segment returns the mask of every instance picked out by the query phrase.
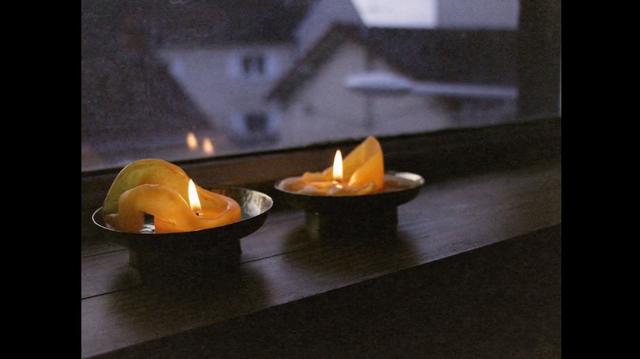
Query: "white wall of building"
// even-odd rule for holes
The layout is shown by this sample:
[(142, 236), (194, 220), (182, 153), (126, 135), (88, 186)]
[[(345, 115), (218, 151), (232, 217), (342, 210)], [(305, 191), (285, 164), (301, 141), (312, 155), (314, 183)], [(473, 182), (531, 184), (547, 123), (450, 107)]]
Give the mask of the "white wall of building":
[[(264, 100), (267, 92), (284, 72), (291, 62), (294, 50), (294, 45), (257, 45), (241, 45), (219, 46), (209, 48), (189, 49), (174, 48), (161, 50), (158, 55), (168, 66), (170, 71), (187, 94), (216, 127), (231, 134), (241, 130), (243, 115), (250, 112), (270, 112), (271, 106)], [(265, 70), (264, 75), (243, 73), (242, 56), (263, 54), (265, 59), (264, 66)]]
[[(452, 125), (451, 120), (445, 112), (441, 110), (436, 100), (427, 96), (412, 96), (412, 95), (372, 97), (370, 102), (373, 115), (373, 126), (367, 127), (367, 103), (365, 96), (344, 87), (344, 80), (348, 75), (364, 71), (366, 55), (363, 46), (350, 42), (344, 42), (333, 54), (317, 71), (298, 88), (289, 101), (289, 105), (283, 108), (283, 138), (288, 145), (304, 145), (315, 142), (330, 141), (352, 138), (360, 138), (369, 135), (389, 135), (446, 128)], [(382, 61), (374, 61), (375, 70), (390, 70)]]

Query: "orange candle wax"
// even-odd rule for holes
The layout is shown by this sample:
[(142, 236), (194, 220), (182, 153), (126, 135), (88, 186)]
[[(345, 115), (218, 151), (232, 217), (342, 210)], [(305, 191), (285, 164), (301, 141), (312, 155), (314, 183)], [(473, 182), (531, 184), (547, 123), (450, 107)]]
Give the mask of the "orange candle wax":
[(182, 169), (168, 162), (162, 160), (148, 159), (134, 162), (124, 168), (115, 179), (108, 193), (103, 206), (105, 222), (116, 229), (127, 232), (139, 232), (143, 227), (145, 214), (154, 215), (155, 233), (184, 232), (193, 231), (220, 226), (238, 221), (240, 217), (240, 207), (236, 201), (228, 197), (211, 192), (195, 185)]
[(294, 177), (283, 180), (282, 186), (289, 191), (306, 194), (324, 196), (333, 196), (358, 195), (374, 193), (384, 190), (384, 166), (383, 153), (380, 145), (375, 137), (370, 136), (353, 150), (343, 161), (339, 150), (335, 154), (333, 165), (321, 172), (307, 172), (299, 177)]

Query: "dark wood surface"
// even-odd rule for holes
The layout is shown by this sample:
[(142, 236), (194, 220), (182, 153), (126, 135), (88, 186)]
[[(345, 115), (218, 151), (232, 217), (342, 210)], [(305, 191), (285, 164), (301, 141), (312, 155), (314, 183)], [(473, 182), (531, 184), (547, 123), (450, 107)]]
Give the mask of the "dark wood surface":
[(178, 285), (143, 284), (136, 272), (128, 267), (128, 253), (126, 249), (106, 242), (98, 236), (85, 236), (82, 247), (82, 356), (86, 357), (107, 353), (125, 355), (156, 346), (168, 340), (253, 318), (263, 312), (292, 305), (304, 299), (316, 298), (364, 283), (375, 282), (408, 269), (428, 267), (446, 258), (560, 224), (560, 164), (554, 161), (455, 178), (432, 183), (427, 175), (427, 184), (417, 199), (399, 208), (399, 230), (397, 238), (373, 243), (329, 243), (309, 238), (304, 230), (304, 215), (298, 211), (285, 210), (272, 213), (263, 228), (242, 240), (242, 263), (236, 270), (214, 278), (203, 278)]
[(112, 358), (342, 358), (468, 358), (472, 359), (519, 358), (561, 358), (560, 292), (561, 240), (561, 226), (553, 226), (478, 249), (346, 287), (271, 308), (227, 322), (184, 332), (100, 356)]

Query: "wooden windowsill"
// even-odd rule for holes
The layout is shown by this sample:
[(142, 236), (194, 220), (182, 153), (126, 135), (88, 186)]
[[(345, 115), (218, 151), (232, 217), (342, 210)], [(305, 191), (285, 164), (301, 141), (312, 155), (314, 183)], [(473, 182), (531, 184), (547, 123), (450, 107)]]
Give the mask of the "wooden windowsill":
[[(548, 122), (526, 127), (501, 128), (496, 132), (477, 130), (474, 137), (464, 133), (455, 133), (446, 140), (404, 139), (414, 151), (389, 151), (389, 169), (407, 170), (414, 168), (427, 179), (432, 178), (415, 200), (400, 207), (398, 237), (376, 243), (347, 243), (339, 245), (311, 239), (304, 230), (304, 213), (282, 207), (273, 212), (260, 230), (241, 240), (242, 258), (237, 271), (194, 290), (161, 289), (143, 284), (136, 271), (128, 267), (128, 250), (107, 242), (90, 229), (83, 230), (82, 254), (82, 357), (89, 357), (104, 354), (135, 357), (186, 344), (202, 349), (215, 339), (202, 333), (218, 328), (230, 328), (234, 323), (259, 317), (258, 313), (295, 306), (303, 300), (322, 297), (334, 292), (343, 292), (361, 283), (379, 282), (391, 275), (403, 275), (409, 269), (424, 268), (428, 272), (433, 264), (457, 258), (460, 254), (560, 224), (560, 175), (558, 122)], [(94, 206), (89, 190), (103, 184), (109, 173), (94, 177), (94, 183), (84, 178), (86, 207)], [(186, 170), (195, 177), (207, 178), (203, 164), (199, 163)], [(449, 171), (433, 171), (441, 161), (449, 161)], [(456, 135), (458, 140), (466, 138), (467, 142), (450, 143)], [(431, 157), (424, 154), (424, 147), (433, 150)], [(477, 143), (484, 143), (484, 152), (478, 151)], [(272, 181), (267, 177), (258, 179), (256, 183)], [(318, 157), (332, 149), (315, 152)], [(480, 134), (481, 142), (470, 141)], [(513, 151), (501, 155), (506, 148)], [(440, 140), (441, 148), (433, 145)], [(445, 153), (443, 160), (436, 157)], [(479, 172), (477, 160), (483, 169)]]
[[(485, 172), (492, 169), (524, 164), (551, 158), (559, 158), (560, 147), (560, 118), (530, 119), (523, 122), (476, 128), (450, 129), (429, 133), (388, 137), (380, 139), (384, 152), (386, 168), (398, 171), (409, 171), (417, 173), (432, 181), (473, 172)], [(269, 191), (276, 180), (291, 176), (299, 175), (305, 171), (318, 171), (330, 165), (337, 147), (345, 153), (358, 144), (360, 140), (352, 140), (303, 148), (271, 151), (255, 154), (244, 154), (219, 158), (215, 157), (192, 160), (176, 161), (199, 184), (244, 186)], [(111, 183), (121, 168), (83, 172), (81, 177), (83, 210), (93, 210), (101, 204)]]

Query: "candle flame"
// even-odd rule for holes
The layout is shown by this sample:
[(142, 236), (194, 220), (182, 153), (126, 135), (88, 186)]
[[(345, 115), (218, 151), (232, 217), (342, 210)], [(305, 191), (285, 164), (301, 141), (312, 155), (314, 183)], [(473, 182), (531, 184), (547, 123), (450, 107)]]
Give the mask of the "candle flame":
[(190, 178), (188, 185), (188, 190), (189, 202), (191, 209), (195, 211), (197, 215), (201, 209), (201, 206), (198, 194), (194, 182)]
[(341, 151), (339, 150), (338, 149), (334, 157), (333, 168), (333, 179), (339, 181), (341, 181), (343, 177), (343, 167)]
[(208, 137), (206, 137), (203, 142), (203, 149), (206, 154), (211, 155), (214, 153), (214, 147), (212, 142), (210, 138)]
[(189, 149), (193, 151), (193, 150), (197, 149), (198, 145), (198, 141), (194, 133), (192, 132), (188, 132), (186, 139), (187, 145)]

